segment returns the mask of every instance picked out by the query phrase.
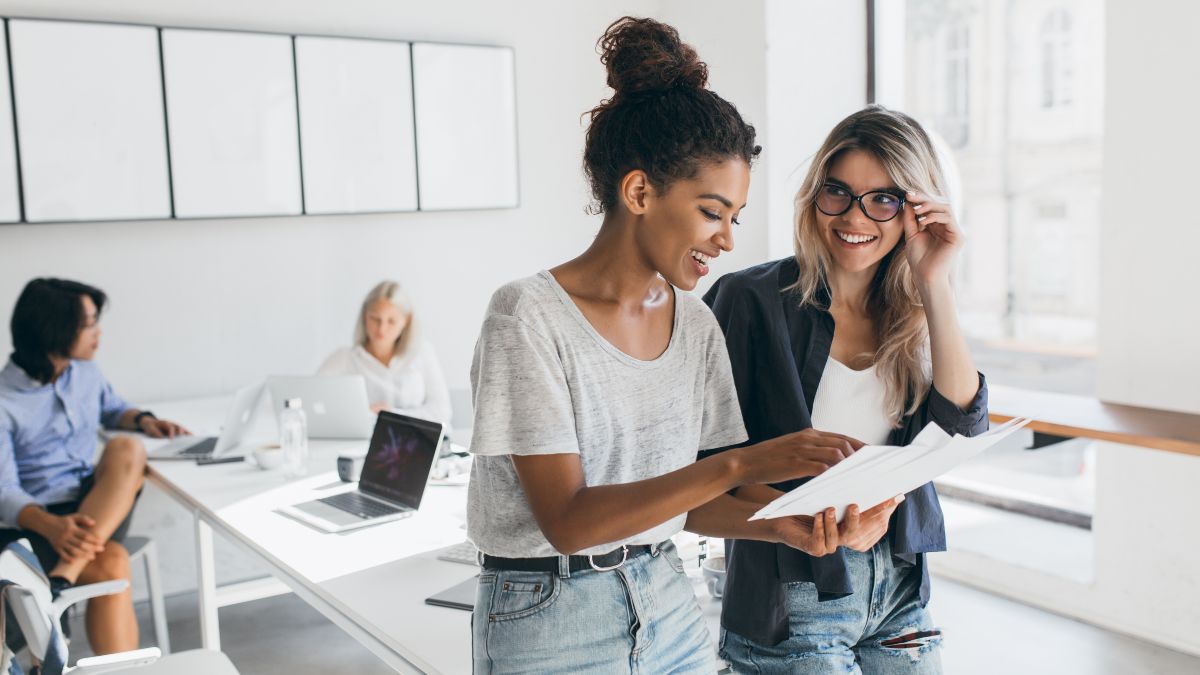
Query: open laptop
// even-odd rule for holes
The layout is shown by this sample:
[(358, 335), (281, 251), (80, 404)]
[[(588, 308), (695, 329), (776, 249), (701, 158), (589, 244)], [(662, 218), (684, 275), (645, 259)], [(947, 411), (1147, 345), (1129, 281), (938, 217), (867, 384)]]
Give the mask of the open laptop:
[(161, 460), (165, 459), (184, 460), (208, 460), (230, 455), (242, 442), (252, 420), (263, 390), (263, 385), (259, 383), (237, 390), (226, 416), (225, 421), (217, 436), (186, 436), (178, 437), (148, 451), (147, 455), (149, 459)]
[(283, 409), (284, 403), (287, 399), (300, 398), (306, 415), (309, 438), (358, 439), (370, 437), (374, 416), (370, 413), (365, 381), (361, 375), (336, 376), (318, 376), (273, 376), (268, 378), (266, 386), (272, 397), (273, 409), (277, 412)]
[(419, 506), (442, 439), (443, 424), (384, 411), (379, 414), (364, 462), (357, 489), (281, 508), (281, 512), (328, 532), (339, 532), (411, 516)]

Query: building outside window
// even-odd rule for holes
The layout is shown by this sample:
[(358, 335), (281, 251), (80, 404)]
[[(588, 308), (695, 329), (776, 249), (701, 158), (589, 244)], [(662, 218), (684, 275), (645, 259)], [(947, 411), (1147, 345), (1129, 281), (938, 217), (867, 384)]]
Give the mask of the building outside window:
[(1070, 105), (1072, 90), (1073, 62), (1071, 32), (1071, 14), (1065, 9), (1060, 7), (1052, 10), (1046, 15), (1042, 25), (1041, 34), (1042, 60), (1042, 107), (1047, 108)]
[(958, 217), (968, 235), (956, 278), (960, 314), (977, 359), (997, 383), (1093, 396), (1098, 307), (1100, 196), (1103, 138), (1104, 2), (1095, 0), (876, 0), (876, 90), (884, 94), (878, 102), (913, 115), (938, 137), (952, 172)]

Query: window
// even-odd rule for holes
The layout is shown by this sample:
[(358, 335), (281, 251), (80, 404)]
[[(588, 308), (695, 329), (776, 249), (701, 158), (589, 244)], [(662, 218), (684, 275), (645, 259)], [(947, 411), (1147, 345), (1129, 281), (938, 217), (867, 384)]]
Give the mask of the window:
[(945, 32), (944, 46), (945, 52), (943, 63), (944, 71), (943, 116), (940, 128), (943, 135), (953, 147), (963, 147), (968, 140), (969, 126), (968, 112), (969, 93), (970, 33), (965, 24), (949, 26)]
[(1042, 81), (1042, 108), (1052, 108), (1066, 106), (1072, 102), (1072, 85), (1073, 69), (1071, 49), (1071, 15), (1067, 10), (1060, 8), (1052, 11), (1045, 17), (1041, 27)]
[[(960, 222), (968, 234), (956, 278), (960, 316), (977, 361), (995, 383), (1085, 395), (1094, 394), (1099, 266), (1100, 189), (1103, 133), (1104, 6), (1103, 0), (1058, 0), (1050, 5), (1043, 0), (875, 0), (875, 91), (884, 92), (878, 103), (909, 113), (924, 125), (941, 149)], [(1036, 373), (1028, 369), (1029, 354), (1050, 355)]]
[[(1100, 187), (1103, 153), (1104, 1), (1093, 0), (874, 0), (874, 91), (884, 93), (877, 102), (912, 115), (929, 131), (939, 152), (958, 218), (967, 235), (955, 279), (960, 318), (975, 362), (993, 385), (1094, 396), (1099, 267)], [(1023, 434), (939, 478), (947, 531), (959, 550), (1088, 584), (1095, 575), (1090, 526), (1095, 493), (1094, 446), (1086, 439), (1066, 440)], [(1031, 547), (1031, 540), (1051, 543)]]

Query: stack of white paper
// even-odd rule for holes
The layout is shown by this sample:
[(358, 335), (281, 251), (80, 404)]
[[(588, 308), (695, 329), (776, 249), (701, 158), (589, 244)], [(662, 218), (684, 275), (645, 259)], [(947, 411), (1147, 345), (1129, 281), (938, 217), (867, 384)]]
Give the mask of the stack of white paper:
[(929, 423), (908, 446), (866, 446), (803, 485), (771, 502), (754, 515), (751, 520), (800, 515), (814, 515), (831, 506), (836, 508), (838, 521), (842, 519), (848, 506), (855, 503), (865, 510), (895, 496), (904, 494), (930, 481), (1002, 440), (1027, 424), (1030, 420), (1017, 418), (978, 436), (966, 437), (957, 434), (951, 437), (934, 423)]

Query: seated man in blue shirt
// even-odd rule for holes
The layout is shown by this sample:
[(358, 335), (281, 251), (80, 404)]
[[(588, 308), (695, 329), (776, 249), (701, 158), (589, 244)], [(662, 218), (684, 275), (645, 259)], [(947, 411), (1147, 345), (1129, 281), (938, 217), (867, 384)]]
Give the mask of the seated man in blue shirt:
[[(120, 436), (107, 443), (99, 462), (95, 462), (98, 424), (159, 437), (188, 433), (179, 426), (132, 407), (116, 394), (92, 360), (99, 345), (98, 319), (106, 298), (101, 290), (80, 283), (55, 279), (35, 279), (27, 284), (15, 305), (11, 324), (14, 352), (0, 374), (0, 522), (0, 548), (21, 537), (28, 538), (47, 572), (56, 593), (71, 584), (130, 578), (128, 554), (121, 544), (134, 503), (142, 485), (147, 456), (141, 442), (133, 436)], [(101, 654), (137, 649), (139, 635), (130, 592), (89, 600), (86, 621), (88, 637), (94, 653)]]

